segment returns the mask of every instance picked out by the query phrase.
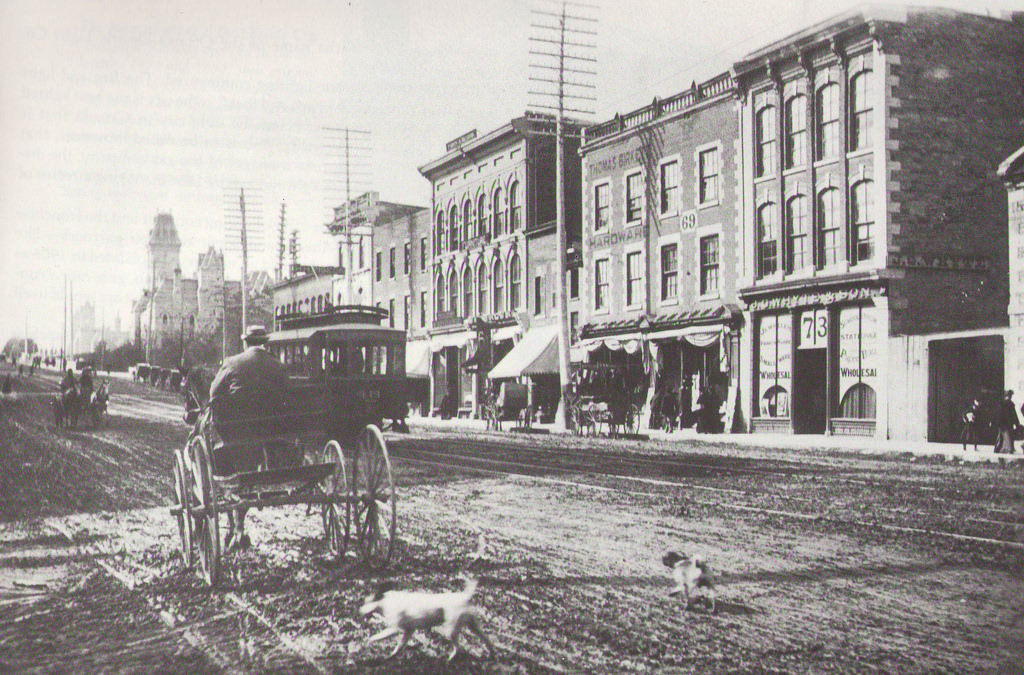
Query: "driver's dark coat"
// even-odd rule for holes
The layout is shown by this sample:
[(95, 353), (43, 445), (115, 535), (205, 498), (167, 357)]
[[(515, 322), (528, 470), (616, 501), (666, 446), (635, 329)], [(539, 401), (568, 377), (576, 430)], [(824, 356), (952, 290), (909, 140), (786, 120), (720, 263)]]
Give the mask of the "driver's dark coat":
[(210, 403), (217, 431), (225, 441), (232, 442), (246, 438), (256, 438), (281, 433), (287, 424), (284, 407), (285, 393), (289, 386), (288, 376), (283, 364), (262, 346), (253, 346), (239, 354), (225, 360), (210, 387)]

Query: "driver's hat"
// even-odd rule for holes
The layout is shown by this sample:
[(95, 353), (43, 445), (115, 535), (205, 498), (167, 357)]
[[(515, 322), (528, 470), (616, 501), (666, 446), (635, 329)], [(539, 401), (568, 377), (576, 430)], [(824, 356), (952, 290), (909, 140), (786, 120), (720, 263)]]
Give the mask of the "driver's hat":
[(242, 337), (243, 341), (247, 344), (262, 344), (268, 340), (268, 334), (265, 327), (261, 325), (252, 325), (247, 327)]

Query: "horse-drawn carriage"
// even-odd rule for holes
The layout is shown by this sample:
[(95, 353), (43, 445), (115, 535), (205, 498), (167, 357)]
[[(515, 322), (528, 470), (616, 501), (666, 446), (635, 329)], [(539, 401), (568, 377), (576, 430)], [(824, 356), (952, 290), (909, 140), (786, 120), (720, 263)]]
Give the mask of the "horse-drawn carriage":
[[(359, 555), (373, 569), (387, 564), (393, 552), (396, 528), (395, 487), (387, 447), (380, 430), (383, 419), (403, 420), (406, 414), (405, 332), (380, 326), (388, 312), (374, 307), (353, 306), (333, 308), (321, 314), (283, 319), (281, 328), (269, 336), (268, 349), (283, 363), (290, 377), (275, 435), (249, 439), (241, 444), (226, 444), (214, 434), (209, 406), (204, 407), (184, 449), (176, 451), (174, 467), (175, 505), (170, 509), (177, 521), (185, 565), (192, 566), (196, 541), (202, 573), (209, 585), (217, 584), (221, 567), (220, 516), (246, 508), (303, 504), (317, 508), (323, 525), (327, 551), (340, 559), (354, 540)], [(224, 460), (238, 451), (256, 453), (257, 464), (253, 470), (226, 473)]]
[(85, 416), (90, 420), (94, 428), (99, 428), (106, 417), (109, 397), (109, 380), (104, 380), (94, 392), (81, 392), (76, 388), (70, 388), (56, 395), (52, 403), (55, 427), (60, 428), (70, 428), (76, 426), (80, 417)]

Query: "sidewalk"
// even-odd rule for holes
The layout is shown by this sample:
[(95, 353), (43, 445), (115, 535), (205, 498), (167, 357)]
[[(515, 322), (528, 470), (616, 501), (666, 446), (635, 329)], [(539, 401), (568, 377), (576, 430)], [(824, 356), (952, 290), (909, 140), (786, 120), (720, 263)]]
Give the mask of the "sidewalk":
[[(691, 429), (670, 432), (641, 429), (641, 436), (660, 441), (699, 441), (703, 443), (754, 447), (853, 452), (869, 455), (911, 456), (941, 458), (946, 461), (1013, 463), (1024, 461), (1024, 442), (1018, 443), (1017, 451), (1014, 455), (994, 454), (992, 444), (979, 444), (976, 452), (970, 444), (965, 452), (959, 444), (935, 443), (923, 441), (895, 440), (881, 440), (867, 437), (810, 435), (768, 434), (699, 434)], [(477, 419), (454, 419), (444, 420), (433, 417), (409, 417), (408, 424), (425, 428), (472, 431), (486, 431), (486, 421)], [(533, 431), (562, 434), (568, 433), (552, 424), (533, 424)], [(511, 433), (512, 423), (504, 424), (505, 433)]]

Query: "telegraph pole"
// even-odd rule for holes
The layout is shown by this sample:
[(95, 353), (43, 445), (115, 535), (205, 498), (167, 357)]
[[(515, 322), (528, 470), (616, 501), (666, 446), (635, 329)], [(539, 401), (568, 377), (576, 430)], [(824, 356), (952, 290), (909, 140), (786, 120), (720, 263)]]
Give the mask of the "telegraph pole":
[(277, 281), (281, 281), (284, 277), (284, 263), (286, 251), (285, 236), (285, 213), (286, 205), (282, 199), (278, 232), (278, 254)]
[(62, 328), (61, 366), (60, 369), (63, 374), (66, 367), (66, 344), (67, 322), (68, 290), (68, 281), (67, 276), (65, 273), (64, 282), (64, 306)]
[(558, 310), (558, 337), (559, 375), (561, 391), (556, 422), (564, 428), (571, 428), (572, 421), (566, 405), (571, 389), (569, 317), (566, 289), (567, 281), (567, 229), (565, 219), (565, 112), (593, 115), (594, 111), (581, 108), (579, 102), (593, 102), (595, 85), (583, 78), (596, 76), (596, 72), (585, 67), (586, 63), (596, 63), (596, 58), (590, 55), (596, 48), (596, 44), (580, 41), (582, 36), (596, 36), (596, 31), (583, 27), (597, 23), (597, 19), (586, 13), (597, 9), (596, 5), (566, 0), (546, 0), (541, 7), (532, 11), (538, 20), (530, 26), (539, 32), (529, 40), (541, 46), (536, 50), (530, 50), (530, 55), (542, 57), (541, 62), (529, 64), (536, 74), (529, 77), (531, 81), (541, 83), (538, 89), (528, 92), (547, 100), (546, 104), (534, 104), (530, 107), (555, 112), (556, 160), (556, 229), (559, 281), (555, 285)]
[(345, 304), (352, 304), (352, 263), (353, 259), (352, 248), (353, 241), (351, 205), (353, 182), (353, 176), (359, 190), (368, 189), (370, 171), (367, 166), (371, 154), (370, 131), (353, 129), (348, 127), (340, 128), (323, 127), (325, 132), (334, 135), (330, 140), (335, 142), (326, 144), (331, 154), (339, 153), (338, 161), (328, 165), (328, 176), (337, 176), (340, 170), (344, 183), (344, 202), (343, 221), (340, 225), (340, 232), (332, 230), (332, 234), (341, 235), (344, 249), (341, 264), (345, 271), (346, 297)]
[(243, 334), (247, 325), (247, 288), (248, 258), (245, 199), (244, 188), (241, 188), (239, 200), (241, 217), (241, 242), (242, 264), (241, 293), (241, 321), (242, 330)]
[[(247, 297), (248, 293), (248, 257), (250, 253), (262, 252), (263, 235), (262, 220), (262, 194), (257, 190), (249, 189), (248, 195), (244, 186), (227, 188), (224, 193), (225, 201), (225, 248), (239, 253), (241, 257), (242, 276), (241, 281), (241, 327), (244, 332), (248, 319)], [(223, 350), (226, 356), (228, 320), (227, 294), (225, 289)]]

